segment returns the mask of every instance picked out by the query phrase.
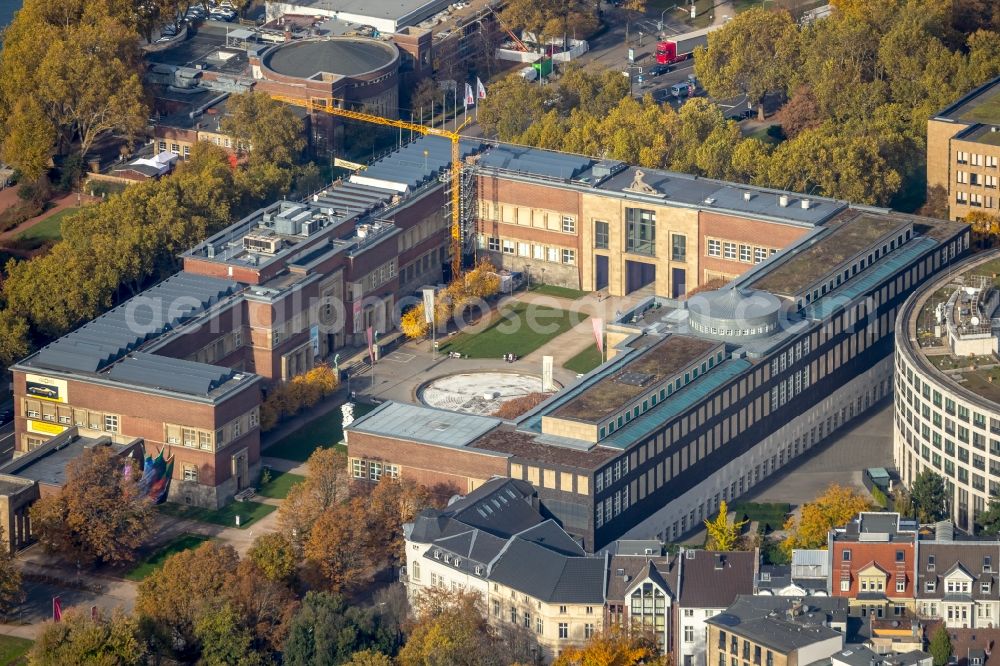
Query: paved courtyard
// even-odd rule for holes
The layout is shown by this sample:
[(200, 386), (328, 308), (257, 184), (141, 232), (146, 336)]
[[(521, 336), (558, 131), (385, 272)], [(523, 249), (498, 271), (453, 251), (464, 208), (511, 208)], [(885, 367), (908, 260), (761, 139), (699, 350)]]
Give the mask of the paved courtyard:
[(741, 499), (763, 502), (786, 502), (796, 507), (811, 500), (831, 483), (852, 486), (864, 492), (861, 475), (864, 469), (872, 467), (892, 467), (892, 405), (891, 400), (875, 407), (869, 416), (857, 421), (847, 429), (801, 457), (796, 465), (787, 467), (754, 492)]

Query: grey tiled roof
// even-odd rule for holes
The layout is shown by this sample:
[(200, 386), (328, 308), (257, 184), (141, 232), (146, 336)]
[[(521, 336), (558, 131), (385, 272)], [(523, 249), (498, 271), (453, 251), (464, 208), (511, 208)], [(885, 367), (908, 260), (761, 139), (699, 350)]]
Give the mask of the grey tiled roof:
[(685, 551), (681, 556), (680, 569), (681, 573), (679, 603), (682, 607), (699, 608), (726, 608), (741, 594), (752, 594), (753, 589), (756, 554), (750, 551), (736, 552), (721, 552), (703, 550)]
[(599, 605), (604, 603), (604, 581), (605, 561), (604, 557), (576, 557), (564, 555), (522, 538), (514, 537), (491, 567), (489, 574), (490, 580), (527, 593), (539, 600), (550, 603), (594, 604)]
[[(917, 580), (916, 593), (918, 598), (935, 599), (944, 599), (947, 594), (945, 578), (959, 570), (972, 579), (969, 597), (973, 599), (996, 599), (1000, 577), (1000, 541), (956, 541), (938, 542), (921, 540), (918, 547)], [(989, 591), (984, 593), (982, 589), (982, 583), (989, 583)], [(934, 591), (928, 591), (926, 587), (929, 582), (934, 584)]]
[(814, 643), (844, 635), (826, 625), (830, 623), (845, 624), (848, 616), (848, 602), (846, 598), (834, 597), (807, 597), (800, 599), (771, 596), (740, 595), (725, 611), (705, 621), (706, 622), (780, 652), (787, 653)]

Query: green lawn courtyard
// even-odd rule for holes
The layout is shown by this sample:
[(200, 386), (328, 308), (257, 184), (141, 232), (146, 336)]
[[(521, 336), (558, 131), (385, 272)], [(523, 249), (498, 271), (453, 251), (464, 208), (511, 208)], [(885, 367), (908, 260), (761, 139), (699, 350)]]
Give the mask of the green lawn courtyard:
[(282, 499), (286, 498), (288, 493), (293, 485), (304, 481), (304, 476), (278, 470), (270, 469), (270, 480), (265, 483), (260, 483), (257, 490), (257, 494), (265, 497), (277, 499)]
[(563, 367), (579, 374), (585, 374), (589, 372), (600, 365), (602, 361), (602, 354), (595, 344), (592, 344), (563, 364)]
[[(335, 408), (323, 416), (309, 423), (266, 449), (263, 455), (302, 462), (306, 461), (314, 450), (321, 447), (328, 448), (335, 446), (343, 440), (342, 415), (340, 408)], [(354, 411), (355, 419), (373, 410), (373, 406), (359, 403), (355, 403)]]
[[(196, 534), (185, 533), (175, 537), (144, 559), (139, 562), (124, 575), (126, 579), (139, 582), (160, 568), (169, 557), (180, 552), (196, 548), (211, 538)], [(0, 658), (0, 664), (5, 663)]]
[(532, 293), (534, 293), (573, 300), (576, 300), (587, 295), (590, 292), (558, 286), (538, 283), (539, 284), (532, 284), (529, 290)]
[(60, 211), (18, 234), (15, 238), (22, 245), (29, 248), (38, 247), (48, 242), (61, 240), (61, 223), (68, 216), (78, 212), (81, 208), (71, 207)]
[(27, 663), (25, 656), (32, 646), (34, 641), (24, 638), (4, 635), (0, 635), (0, 666), (7, 666), (18, 665)]
[(159, 511), (165, 515), (228, 527), (236, 527), (236, 516), (240, 517), (239, 529), (243, 529), (274, 511), (278, 507), (270, 504), (265, 504), (253, 501), (233, 501), (223, 508), (214, 510), (171, 503), (164, 503), (158, 507)]
[(513, 353), (520, 357), (524, 357), (586, 319), (588, 315), (554, 308), (525, 303), (519, 303), (510, 308), (502, 310), (485, 329), (477, 333), (460, 333), (439, 347), (443, 353), (457, 352), (472, 358), (500, 358), (507, 353)]

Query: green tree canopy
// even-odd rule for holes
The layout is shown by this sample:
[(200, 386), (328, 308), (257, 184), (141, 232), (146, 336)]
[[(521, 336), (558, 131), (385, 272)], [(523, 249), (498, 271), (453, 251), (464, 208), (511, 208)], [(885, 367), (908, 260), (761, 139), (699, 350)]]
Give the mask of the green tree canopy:
[(933, 666), (946, 666), (951, 660), (953, 648), (949, 633), (946, 627), (942, 624), (933, 635), (928, 648), (933, 660)]
[(913, 481), (910, 490), (911, 499), (919, 520), (925, 523), (933, 522), (941, 519), (948, 515), (948, 497), (943, 478), (938, 474), (925, 468)]
[(707, 91), (716, 98), (723, 99), (745, 94), (751, 103), (758, 105), (760, 118), (764, 119), (764, 111), (760, 104), (767, 92), (784, 90), (792, 76), (793, 56), (798, 44), (798, 34), (795, 24), (787, 12), (772, 12), (759, 8), (752, 8), (738, 14), (722, 28), (709, 34), (707, 48), (700, 47), (695, 57), (695, 72)]
[(141, 637), (137, 621), (118, 610), (109, 617), (99, 612), (94, 617), (88, 608), (73, 608), (64, 613), (61, 621), (45, 623), (29, 654), (30, 663), (34, 666), (63, 666), (67, 664), (100, 664), (106, 666), (137, 666), (146, 663), (147, 647)]
[(290, 666), (333, 666), (349, 661), (356, 652), (369, 649), (390, 654), (397, 648), (393, 637), (381, 629), (377, 614), (371, 609), (349, 604), (340, 595), (311, 591), (306, 594), (298, 611), (291, 622), (284, 652), (284, 662)]

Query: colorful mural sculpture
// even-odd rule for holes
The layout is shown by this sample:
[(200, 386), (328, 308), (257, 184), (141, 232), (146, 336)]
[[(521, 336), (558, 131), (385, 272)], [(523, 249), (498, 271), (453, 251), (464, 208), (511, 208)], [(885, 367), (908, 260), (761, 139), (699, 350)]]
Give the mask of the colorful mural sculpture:
[(145, 457), (142, 476), (139, 483), (141, 495), (149, 498), (154, 504), (162, 504), (167, 498), (174, 462), (174, 457), (166, 458), (162, 449), (155, 458), (149, 455)]

